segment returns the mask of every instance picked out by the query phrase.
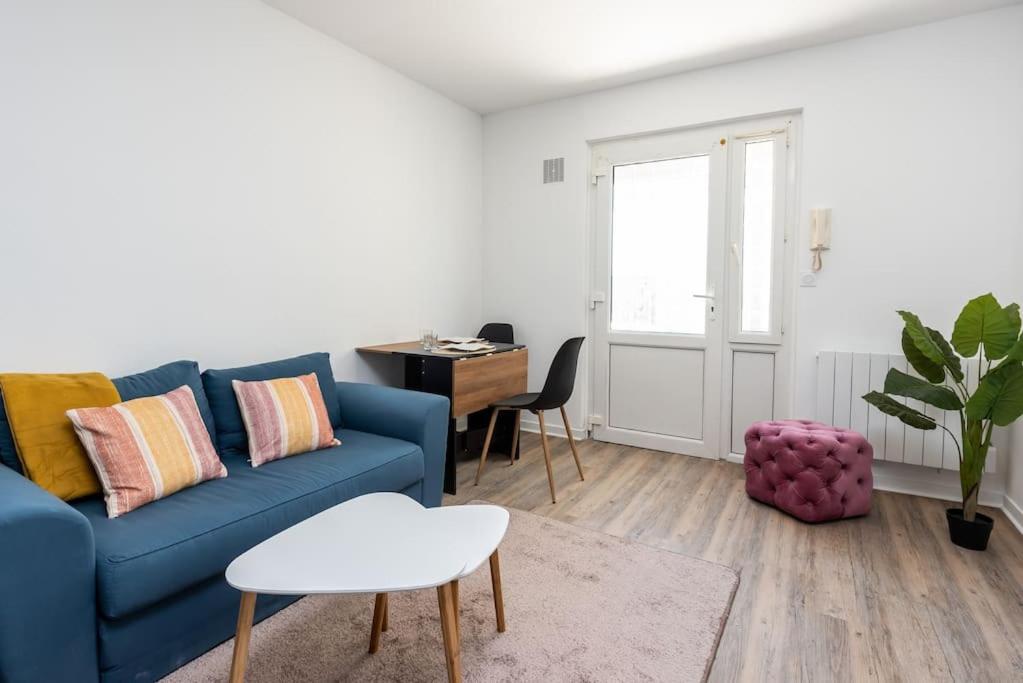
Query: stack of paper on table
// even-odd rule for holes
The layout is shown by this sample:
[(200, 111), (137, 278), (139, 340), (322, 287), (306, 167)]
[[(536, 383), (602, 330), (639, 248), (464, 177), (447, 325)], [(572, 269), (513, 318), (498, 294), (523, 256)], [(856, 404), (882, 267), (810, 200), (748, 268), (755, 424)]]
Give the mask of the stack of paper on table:
[(454, 351), (470, 353), (474, 352), (494, 350), (494, 346), (486, 343), (478, 342), (468, 342), (464, 343), (454, 343), (448, 344), (438, 347), (441, 351)]

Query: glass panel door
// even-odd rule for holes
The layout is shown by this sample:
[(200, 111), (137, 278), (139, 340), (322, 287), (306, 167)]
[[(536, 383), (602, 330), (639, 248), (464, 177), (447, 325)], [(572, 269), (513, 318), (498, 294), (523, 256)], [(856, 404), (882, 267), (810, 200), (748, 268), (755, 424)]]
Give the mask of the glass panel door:
[(605, 422), (594, 431), (596, 438), (642, 447), (713, 458), (718, 436), (718, 403), (720, 399), (720, 359), (723, 324), (716, 312), (715, 292), (723, 290), (725, 228), (726, 148), (719, 144), (720, 136), (708, 131), (688, 132), (613, 142), (601, 147), (609, 172), (597, 182), (597, 266), (595, 290), (607, 292), (607, 306), (600, 307), (594, 332), (595, 374), (602, 385), (599, 410)]
[(791, 413), (791, 345), (785, 343), (786, 276), (795, 266), (793, 250), (786, 246), (786, 221), (794, 185), (792, 116), (764, 118), (595, 143), (592, 147), (593, 266), (592, 271), (592, 393), (590, 419), (593, 437), (601, 441), (713, 458), (741, 451), (743, 430), (750, 422)]

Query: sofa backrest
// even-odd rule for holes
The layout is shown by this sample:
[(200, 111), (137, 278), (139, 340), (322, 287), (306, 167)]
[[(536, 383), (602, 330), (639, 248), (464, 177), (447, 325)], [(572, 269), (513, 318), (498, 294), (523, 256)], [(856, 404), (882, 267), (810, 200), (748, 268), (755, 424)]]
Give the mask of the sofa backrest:
[(208, 369), (202, 373), (202, 380), (213, 414), (217, 431), (216, 444), (222, 452), (247, 452), (247, 435), (232, 383), (233, 380), (248, 381), (260, 381), (304, 375), (312, 373), (316, 375), (330, 422), (335, 429), (341, 426), (340, 407), (328, 353), (319, 352), (287, 359), (238, 368), (224, 369)]
[[(166, 364), (150, 370), (114, 379), (112, 381), (123, 401), (167, 393), (184, 385), (189, 386), (193, 392), (200, 414), (216, 448), (216, 427), (211, 409), (205, 393), (198, 365), (195, 361), (182, 360)], [(0, 397), (0, 463), (22, 475), (23, 471), (18, 457), (13, 436), (1, 396)]]
[(215, 448), (217, 447), (215, 420), (203, 386), (198, 364), (194, 361), (182, 360), (166, 364), (144, 372), (113, 379), (112, 381), (119, 393), (122, 401), (165, 394), (187, 384), (192, 391), (201, 416)]

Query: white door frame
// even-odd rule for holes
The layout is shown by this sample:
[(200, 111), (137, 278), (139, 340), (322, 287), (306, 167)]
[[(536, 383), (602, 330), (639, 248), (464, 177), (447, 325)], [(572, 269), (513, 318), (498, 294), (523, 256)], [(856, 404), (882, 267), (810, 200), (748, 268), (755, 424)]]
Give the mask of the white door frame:
[[(617, 140), (650, 141), (637, 149), (650, 149), (646, 161), (680, 156), (658, 152), (659, 148), (696, 131), (709, 137), (729, 156), (726, 207), (711, 206), (711, 236), (720, 238), (709, 241), (708, 285), (715, 276), (721, 283), (714, 293), (724, 309), (711, 324), (719, 325), (718, 352), (708, 348), (705, 364), (705, 406), (719, 405), (718, 412), (705, 409), (703, 448), (690, 448), (685, 452), (702, 457), (741, 460), (741, 451), (733, 453), (733, 353), (772, 353), (775, 372), (772, 418), (792, 416), (795, 338), (796, 244), (799, 233), (798, 154), (801, 129), (800, 112), (795, 111), (680, 129), (588, 141), (592, 151)], [(742, 140), (761, 139), (769, 134), (784, 142), (784, 185), (776, 205), (776, 218), (781, 234), (781, 252), (776, 254), (775, 269), (779, 279), (775, 289), (776, 304), (782, 310), (775, 338), (760, 340), (737, 332), (733, 317), (737, 315), (735, 297), (737, 264), (729, 256), (729, 242), (734, 239), (736, 223), (734, 189), (741, 179), (736, 179), (732, 157)], [(605, 265), (611, 257), (606, 248), (610, 241), (598, 232), (611, 221), (606, 214), (610, 209), (609, 174), (613, 164), (623, 162), (593, 152), (588, 196), (590, 227), (588, 234), (591, 246), (588, 260), (590, 293), (589, 310), (590, 338), (594, 340), (591, 358), (588, 426), (596, 437), (614, 435), (613, 442), (660, 450), (684, 452), (642, 432), (627, 434), (603, 424), (607, 417), (607, 359), (600, 357), (607, 339), (608, 297)], [(684, 335), (666, 335), (665, 346), (686, 349)], [(715, 210), (721, 211), (722, 229), (714, 230)]]

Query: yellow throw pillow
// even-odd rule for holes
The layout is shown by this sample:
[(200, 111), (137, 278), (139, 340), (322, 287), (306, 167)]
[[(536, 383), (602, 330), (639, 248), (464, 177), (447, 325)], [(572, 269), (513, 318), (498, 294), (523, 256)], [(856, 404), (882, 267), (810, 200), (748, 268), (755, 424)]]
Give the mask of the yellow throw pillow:
[(110, 379), (100, 373), (48, 374), (0, 373), (0, 390), (18, 455), (26, 476), (42, 488), (65, 500), (71, 500), (101, 492), (100, 483), (65, 411), (78, 408), (106, 407), (119, 402), (121, 397)]

